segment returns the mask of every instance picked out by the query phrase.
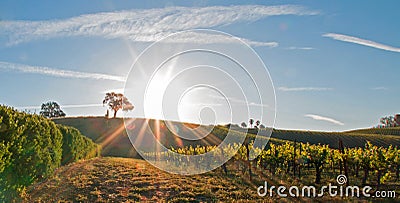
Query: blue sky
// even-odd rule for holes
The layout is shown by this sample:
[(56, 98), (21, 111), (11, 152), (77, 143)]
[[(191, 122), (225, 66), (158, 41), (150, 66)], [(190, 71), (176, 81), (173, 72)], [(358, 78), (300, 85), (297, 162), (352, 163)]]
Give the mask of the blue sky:
[[(337, 1), (333, 2), (309, 1), (148, 1), (144, 2), (128, 1), (39, 1), (32, 2), (19, 1), (0, 1), (0, 103), (21, 108), (33, 108), (48, 100), (54, 100), (60, 103), (68, 115), (104, 115), (106, 109), (100, 105), (105, 91), (124, 88), (124, 80), (137, 56), (148, 46), (159, 38), (175, 32), (199, 28), (208, 28), (228, 33), (243, 39), (251, 45), (268, 68), (276, 91), (276, 120), (275, 127), (280, 128), (336, 131), (357, 128), (368, 127), (376, 124), (381, 116), (399, 113), (400, 40), (400, 13), (396, 10), (400, 5), (397, 1), (387, 1), (379, 3), (371, 1)], [(248, 120), (245, 115), (234, 120)], [(134, 98), (129, 98), (135, 104), (141, 103)]]

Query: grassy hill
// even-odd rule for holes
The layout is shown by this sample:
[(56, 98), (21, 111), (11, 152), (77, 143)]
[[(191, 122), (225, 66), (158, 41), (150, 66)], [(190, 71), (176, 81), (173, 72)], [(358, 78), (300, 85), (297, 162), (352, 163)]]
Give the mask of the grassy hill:
[[(75, 127), (83, 134), (87, 136), (103, 147), (102, 154), (104, 156), (135, 157), (139, 157), (133, 148), (125, 130), (124, 123), (122, 118), (110, 119), (106, 119), (103, 117), (77, 117), (75, 118), (66, 118), (52, 119), (56, 123)], [(280, 130), (274, 129), (270, 141), (274, 143), (280, 143), (286, 140), (315, 144), (328, 144), (333, 148), (337, 148), (339, 139), (341, 139), (345, 147), (363, 147), (368, 140), (374, 145), (386, 147), (390, 145), (400, 146), (400, 136), (386, 135), (357, 132), (323, 132), (311, 131), (289, 130)], [(214, 136), (208, 136), (198, 141), (181, 140), (183, 146), (192, 145), (217, 145), (226, 135), (228, 128), (224, 126), (217, 126), (212, 132)], [(141, 127), (145, 122), (149, 122), (154, 133), (153, 124), (154, 120), (134, 119), (132, 126), (134, 125), (133, 134), (143, 133), (143, 136), (153, 136), (148, 128), (141, 133)], [(165, 137), (162, 141), (164, 145), (177, 147), (176, 139), (180, 139), (166, 128), (162, 128)], [(176, 122), (172, 122), (173, 125), (181, 129), (185, 127), (198, 127), (198, 125)], [(239, 128), (234, 128), (233, 133), (237, 136), (244, 136), (245, 129)], [(256, 130), (250, 128), (248, 136), (254, 139), (254, 134), (258, 134)], [(265, 135), (267, 131), (260, 131), (260, 135)]]
[[(330, 147), (334, 148), (338, 148), (339, 144), (339, 139), (342, 140), (344, 147), (351, 147), (349, 148), (358, 147), (364, 147), (365, 143), (369, 141), (373, 144), (379, 146), (388, 147), (389, 145), (400, 146), (400, 136), (386, 135), (374, 134), (347, 132), (324, 132), (312, 131), (290, 130), (279, 130), (275, 129), (273, 132), (271, 137), (282, 140), (288, 140), (293, 141), (295, 140), (299, 142), (314, 144), (319, 144), (317, 143), (325, 144), (329, 144)], [(250, 132), (256, 134), (257, 132), (251, 129)], [(265, 133), (261, 132), (260, 134), (262, 135)]]
[(387, 135), (389, 135), (400, 136), (400, 127), (391, 127), (387, 128), (375, 128), (361, 129), (349, 131), (346, 132), (348, 133), (353, 133), (370, 134)]
[[(133, 147), (125, 130), (124, 122), (122, 118), (106, 119), (103, 117), (79, 117), (75, 118), (65, 118), (53, 119), (54, 122), (60, 124), (74, 127), (80, 130), (80, 132), (102, 146), (102, 155), (105, 156), (131, 157), (136, 158), (140, 158)], [(190, 145), (194, 146), (201, 145), (218, 145), (225, 137), (229, 130), (224, 126), (217, 126), (211, 133), (211, 134), (199, 140), (194, 141), (183, 139), (172, 133), (166, 126), (161, 129), (163, 137), (160, 141), (164, 146), (173, 147), (181, 147)], [(153, 136), (152, 131), (154, 134), (154, 120), (139, 119), (135, 119), (130, 126), (134, 126), (129, 130), (135, 135), (140, 134), (144, 137)], [(201, 126), (194, 124), (175, 122), (169, 122), (176, 128), (178, 128), (186, 134), (191, 134), (196, 133), (184, 129), (192, 129), (197, 127), (201, 127), (199, 131), (208, 129), (211, 126)], [(232, 131), (233, 137), (237, 139), (243, 138), (247, 134), (237, 131)], [(269, 142), (278, 143), (282, 143), (282, 140), (271, 138)], [(249, 139), (254, 139), (255, 135), (249, 134)], [(148, 126), (150, 127), (143, 130), (142, 126)], [(163, 120), (160, 125), (165, 125)], [(146, 121), (148, 124), (144, 125)]]
[[(131, 157), (137, 157), (136, 151), (133, 149), (125, 130), (123, 120), (119, 118), (117, 119), (106, 119), (103, 117), (79, 117), (75, 118), (65, 118), (53, 119), (54, 123), (70, 126), (77, 128), (80, 132), (102, 146), (102, 156), (108, 156)], [(112, 139), (107, 139), (111, 137), (112, 135)]]
[[(167, 173), (154, 167), (147, 162), (140, 159), (131, 159), (111, 157), (102, 157), (73, 163), (58, 169), (51, 177), (28, 188), (25, 202), (54, 202), (58, 201), (77, 202), (136, 202), (140, 201), (151, 202), (217, 202), (221, 201), (238, 202), (310, 202), (316, 200), (307, 198), (280, 198), (276, 195), (272, 197), (258, 197), (257, 192), (258, 186), (263, 185), (265, 180), (270, 185), (283, 185), (288, 188), (294, 185), (314, 185), (315, 170), (310, 166), (302, 165), (301, 170), (302, 176), (294, 177), (289, 166), (271, 173), (267, 168), (257, 167), (253, 164), (246, 163), (241, 160), (231, 160), (226, 163), (227, 172), (221, 167), (204, 174), (186, 176)], [(135, 152), (125, 131), (123, 119), (105, 119), (101, 117), (83, 117), (81, 118), (71, 118), (53, 119), (57, 123), (73, 126), (102, 146), (104, 155), (138, 157)], [(335, 133), (286, 130), (275, 130), (270, 141), (275, 143), (295, 139), (300, 142), (331, 144), (333, 148), (340, 138), (346, 146), (363, 146), (366, 140), (379, 145), (386, 146), (390, 144), (399, 146), (400, 136), (337, 132)], [(183, 140), (179, 142), (182, 146), (193, 145), (215, 145), (224, 137), (229, 129), (225, 126), (217, 126), (211, 133), (211, 137), (205, 137), (198, 141)], [(154, 120), (137, 119), (126, 127), (135, 134), (143, 134), (143, 136), (152, 136), (150, 131), (155, 130)], [(321, 184), (336, 183), (336, 176), (339, 171), (333, 164), (325, 166), (333, 170), (324, 170)], [(161, 141), (165, 145), (172, 146), (177, 145), (175, 135), (165, 128), (160, 128), (164, 137)], [(252, 129), (246, 135), (240, 127), (232, 131), (234, 137), (246, 136), (250, 139), (254, 138), (257, 131)], [(181, 129), (185, 126), (190, 128), (207, 127), (193, 124), (171, 122), (174, 126)], [(382, 187), (383, 189), (392, 190), (398, 188), (397, 180), (392, 181)], [(324, 196), (315, 201), (343, 201), (343, 199), (336, 197)], [(351, 181), (360, 186), (360, 181), (352, 173)], [(150, 129), (142, 130), (144, 122), (150, 122)], [(380, 201), (384, 199), (369, 199), (365, 201)], [(365, 199), (350, 199), (344, 201), (356, 201)], [(259, 133), (263, 135), (267, 132), (263, 130)], [(369, 184), (373, 185), (372, 178), (370, 178)], [(251, 172), (246, 170), (252, 168)]]

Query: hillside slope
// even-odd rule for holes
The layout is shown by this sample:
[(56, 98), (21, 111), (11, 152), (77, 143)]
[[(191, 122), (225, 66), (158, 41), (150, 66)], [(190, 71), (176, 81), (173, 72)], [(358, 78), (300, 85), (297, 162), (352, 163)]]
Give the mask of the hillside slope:
[[(177, 148), (176, 147), (204, 145), (219, 145), (221, 141), (225, 138), (229, 130), (223, 126), (218, 126), (212, 130), (210, 134), (203, 132), (205, 132), (213, 127), (207, 126), (201, 126), (194, 124), (183, 123), (177, 122), (161, 121), (157, 124), (155, 120), (144, 119), (138, 118), (133, 120), (129, 126), (130, 136), (127, 135), (123, 118), (107, 119), (103, 117), (79, 117), (75, 118), (63, 118), (53, 119), (54, 122), (60, 124), (74, 127), (80, 130), (84, 134), (102, 146), (102, 156), (111, 156), (139, 158), (129, 139), (136, 139), (131, 137), (133, 135), (137, 137), (140, 135), (144, 140), (154, 136), (155, 126), (159, 124), (160, 136), (160, 142), (165, 146)], [(190, 140), (184, 139), (173, 133), (165, 126), (167, 122), (179, 131), (179, 135), (183, 133), (187, 136), (189, 135), (198, 137), (198, 134), (205, 134), (207, 135), (197, 140)], [(244, 133), (236, 131), (232, 131), (232, 136), (235, 139), (239, 139), (247, 136)], [(281, 143), (283, 140), (270, 139), (270, 142)], [(254, 139), (254, 135), (249, 134), (250, 139)], [(145, 141), (140, 144), (146, 145)]]
[[(54, 119), (53, 121), (60, 124), (72, 126), (80, 130), (83, 134), (87, 136), (103, 146), (102, 155), (105, 156), (134, 157), (138, 157), (130, 142), (129, 138), (126, 133), (124, 123), (122, 118), (110, 119), (106, 119), (103, 117), (79, 117), (75, 118), (66, 118)], [(333, 148), (338, 148), (339, 139), (341, 139), (345, 147), (364, 147), (366, 141), (370, 141), (374, 145), (386, 147), (390, 145), (400, 146), (400, 136), (369, 134), (356, 133), (334, 132), (301, 131), (299, 130), (280, 130), (274, 129), (271, 137), (270, 142), (281, 142), (285, 140), (316, 144), (320, 143), (329, 145)], [(214, 133), (218, 139), (204, 139), (210, 145), (214, 145), (219, 144), (218, 140), (225, 137), (227, 128), (218, 125)], [(167, 128), (163, 128), (161, 133), (165, 134), (164, 144), (170, 146), (177, 146), (174, 142), (176, 138)], [(145, 122), (153, 122), (145, 119), (138, 118), (133, 121), (133, 134), (137, 134), (141, 133), (141, 129)], [(190, 145), (205, 145), (200, 141), (196, 142), (182, 141), (183, 146)], [(171, 122), (178, 128), (183, 129), (184, 126), (193, 125), (176, 122)], [(243, 133), (244, 128), (234, 128), (235, 133)], [(147, 130), (143, 130), (143, 136), (154, 136)], [(248, 132), (251, 134), (257, 134), (256, 130), (252, 129)], [(266, 131), (261, 131), (260, 134), (265, 135)], [(190, 133), (188, 132), (179, 132), (182, 133)]]
[(353, 133), (370, 134), (388, 135), (391, 135), (400, 136), (400, 127), (390, 127), (386, 128), (377, 128), (359, 129), (350, 131), (346, 131), (349, 133)]
[(106, 119), (103, 117), (71, 117), (67, 118), (62, 118), (52, 119), (55, 123), (73, 127), (77, 128), (80, 132), (102, 146), (102, 156), (108, 156), (131, 157), (137, 157), (136, 153), (131, 144), (124, 127), (123, 119), (119, 118), (115, 119)]
[[(353, 133), (337, 132), (325, 132), (311, 131), (289, 130), (276, 130), (276, 128), (273, 132), (271, 137), (279, 139), (284, 140), (294, 141), (313, 144), (327, 144), (333, 148), (339, 148), (339, 140), (342, 140), (344, 147), (351, 147), (349, 148), (358, 147), (364, 147), (365, 143), (368, 141), (377, 146), (387, 147), (390, 145), (396, 146), (400, 146), (400, 136), (387, 135), (373, 134)], [(253, 130), (249, 130), (250, 133), (257, 133)], [(260, 134), (262, 135), (265, 133), (261, 132)]]

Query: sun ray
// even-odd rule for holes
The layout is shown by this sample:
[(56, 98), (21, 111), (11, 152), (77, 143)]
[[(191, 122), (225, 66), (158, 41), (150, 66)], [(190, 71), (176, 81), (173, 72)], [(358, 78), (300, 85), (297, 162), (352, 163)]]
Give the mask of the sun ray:
[[(142, 143), (145, 133), (148, 128), (148, 123), (150, 119), (145, 119), (143, 122), (143, 123), (136, 137), (135, 136), (135, 140), (131, 140), (134, 144), (135, 145), (140, 145)], [(129, 137), (133, 139), (133, 137), (131, 136)]]
[(107, 136), (100, 144), (102, 148), (103, 148), (108, 145), (114, 140), (115, 140), (116, 136), (117, 138), (119, 134), (123, 132), (124, 129), (125, 131), (125, 127), (124, 123), (121, 123), (115, 130), (114, 132), (109, 135), (107, 135)]

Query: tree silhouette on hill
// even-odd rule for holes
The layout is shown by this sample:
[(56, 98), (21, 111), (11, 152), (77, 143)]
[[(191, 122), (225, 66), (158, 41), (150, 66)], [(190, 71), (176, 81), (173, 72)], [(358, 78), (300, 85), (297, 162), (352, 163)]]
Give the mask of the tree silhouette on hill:
[(249, 121), (250, 128), (252, 128), (252, 127), (254, 123), (254, 119), (251, 118)]
[(41, 110), (39, 114), (45, 117), (50, 118), (61, 117), (65, 117), (66, 115), (61, 109), (60, 105), (57, 103), (53, 101), (49, 101), (45, 103), (42, 103), (41, 108)]
[(134, 107), (130, 101), (122, 94), (121, 93), (109, 92), (111, 93), (106, 93), (106, 95), (103, 101), (103, 105), (105, 105), (111, 110), (114, 112), (113, 118), (117, 118), (116, 117), (117, 112), (121, 109), (124, 111), (134, 110)]

